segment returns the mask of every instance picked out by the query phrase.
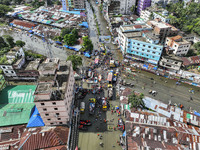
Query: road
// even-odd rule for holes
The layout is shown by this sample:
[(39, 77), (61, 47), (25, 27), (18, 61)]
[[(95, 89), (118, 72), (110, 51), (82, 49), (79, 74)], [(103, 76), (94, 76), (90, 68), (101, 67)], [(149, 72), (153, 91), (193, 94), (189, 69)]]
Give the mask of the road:
[[(10, 31), (11, 30), (6, 30), (2, 28), (1, 27), (0, 36), (7, 35), (11, 35), (14, 39), (15, 41), (20, 40), (24, 41), (27, 44), (23, 47), (28, 50), (33, 50), (35, 52), (49, 57), (49, 51), (48, 46), (46, 42), (43, 42), (43, 40), (35, 36), (31, 37), (27, 36), (23, 31), (19, 32), (18, 30), (18, 32), (14, 30)], [(54, 45), (50, 45), (49, 43), (49, 47), (51, 51), (53, 59), (54, 58), (60, 58), (62, 60), (66, 60), (68, 55), (67, 56), (67, 51), (56, 47)]]

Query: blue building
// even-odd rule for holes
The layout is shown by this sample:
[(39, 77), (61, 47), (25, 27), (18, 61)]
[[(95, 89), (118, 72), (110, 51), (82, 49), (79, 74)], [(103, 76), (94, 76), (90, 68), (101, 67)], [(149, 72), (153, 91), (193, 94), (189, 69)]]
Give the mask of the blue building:
[(148, 25), (143, 24), (137, 25), (130, 25), (129, 27), (125, 26), (121, 26), (118, 32), (118, 42), (121, 50), (124, 56), (125, 55), (127, 57), (145, 62), (151, 63), (152, 64), (157, 65), (160, 59), (162, 53), (163, 47), (163, 46), (158, 44), (159, 42), (159, 35), (156, 35)]

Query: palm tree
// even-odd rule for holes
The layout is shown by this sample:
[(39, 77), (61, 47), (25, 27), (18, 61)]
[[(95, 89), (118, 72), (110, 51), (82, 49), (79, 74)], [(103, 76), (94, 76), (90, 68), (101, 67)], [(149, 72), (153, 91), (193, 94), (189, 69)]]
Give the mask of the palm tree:
[(131, 103), (131, 107), (134, 108), (132, 107), (137, 108), (144, 108), (145, 106), (143, 99), (144, 98), (144, 94), (142, 92), (139, 96), (137, 95), (133, 92), (132, 94), (128, 96), (128, 102)]

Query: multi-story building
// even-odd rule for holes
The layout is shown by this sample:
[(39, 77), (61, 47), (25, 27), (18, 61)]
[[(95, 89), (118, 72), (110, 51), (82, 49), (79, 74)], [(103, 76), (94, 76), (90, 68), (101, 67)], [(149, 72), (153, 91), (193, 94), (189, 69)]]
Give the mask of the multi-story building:
[(77, 10), (81, 10), (85, 9), (85, 0), (62, 0), (62, 6), (63, 10), (73, 10), (73, 9)]
[(173, 37), (168, 37), (166, 38), (165, 47), (168, 47), (172, 49), (174, 54), (178, 56), (183, 56), (187, 54), (190, 48), (191, 44), (191, 43), (185, 40), (182, 36), (178, 35)]
[(148, 25), (144, 24), (136, 24), (138, 25), (120, 26), (118, 33), (118, 42), (121, 50), (124, 56), (125, 55), (127, 57), (150, 63), (157, 65), (161, 55), (162, 54), (163, 46), (159, 45), (158, 46), (159, 40), (159, 36), (152, 32), (152, 28)]
[(37, 70), (38, 67), (40, 63), (40, 60), (30, 61), (26, 68), (25, 65), (26, 61), (25, 59), (25, 55), (23, 49), (23, 48), (18, 47), (14, 47), (9, 51), (2, 57), (0, 58), (4, 61), (1, 61), (0, 68), (2, 69), (6, 79), (9, 80), (35, 80), (39, 77), (39, 73)]
[(179, 58), (172, 55), (167, 55), (169, 56), (162, 56), (162, 57), (159, 63), (159, 66), (164, 67), (162, 68), (167, 69), (173, 71), (179, 71), (182, 65), (183, 61)]
[(154, 31), (157, 35), (158, 33), (160, 38), (160, 43), (163, 44), (164, 44), (166, 37), (171, 36), (177, 35), (179, 31), (178, 29), (171, 25), (167, 23), (163, 22), (159, 19), (155, 19), (155, 20), (148, 21), (147, 24), (151, 26), (154, 30)]
[(146, 8), (151, 6), (151, 0), (140, 0), (138, 1), (137, 10), (137, 14), (140, 16), (142, 10), (145, 10)]
[(73, 72), (72, 65), (70, 61), (61, 61), (58, 59), (48, 59), (42, 63), (39, 68), (40, 76), (36, 90), (34, 94), (35, 98), (34, 102), (46, 126), (47, 125), (57, 125), (68, 124), (70, 120), (71, 116), (71, 108), (73, 99), (74, 89), (74, 77)]
[(177, 3), (180, 1), (176, 0), (152, 0), (151, 3), (153, 5), (158, 5), (162, 7), (166, 7), (167, 4), (173, 3)]
[(167, 10), (166, 10), (162, 8), (160, 8), (156, 6), (152, 6), (147, 8), (146, 9), (141, 11), (140, 16), (140, 18), (144, 19), (145, 23), (146, 22), (153, 19), (159, 18), (162, 22), (169, 23), (170, 21), (169, 15)]
[(104, 12), (105, 13), (116, 15), (121, 14), (130, 14), (131, 12), (131, 7), (134, 6), (135, 6), (136, 2), (135, 0), (104, 0), (103, 6)]

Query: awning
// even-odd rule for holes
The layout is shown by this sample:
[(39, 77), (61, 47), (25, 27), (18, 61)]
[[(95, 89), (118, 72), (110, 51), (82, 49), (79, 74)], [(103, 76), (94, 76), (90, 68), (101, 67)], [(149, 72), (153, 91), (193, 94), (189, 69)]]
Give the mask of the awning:
[(125, 137), (126, 136), (126, 132), (125, 130), (122, 136)]
[(33, 31), (31, 30), (27, 31), (30, 33), (33, 33)]
[(56, 41), (56, 45), (57, 44), (63, 45), (62, 44), (60, 41)]

